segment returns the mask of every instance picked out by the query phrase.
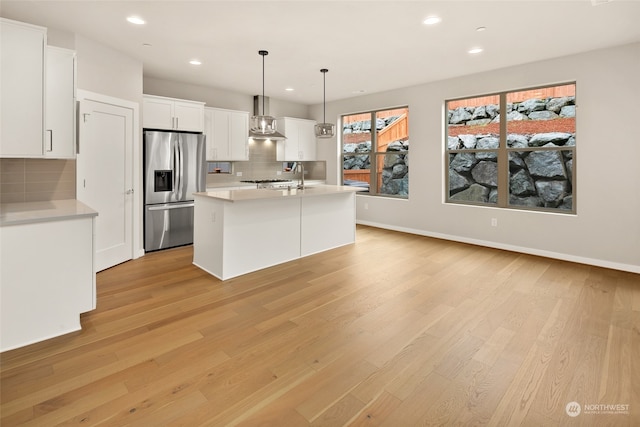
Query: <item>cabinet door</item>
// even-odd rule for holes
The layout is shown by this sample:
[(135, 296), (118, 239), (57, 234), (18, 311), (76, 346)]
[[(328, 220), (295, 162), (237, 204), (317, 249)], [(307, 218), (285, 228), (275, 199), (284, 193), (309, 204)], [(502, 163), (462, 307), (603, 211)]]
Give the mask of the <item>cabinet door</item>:
[(58, 158), (75, 158), (75, 52), (70, 50), (52, 47), (47, 47), (46, 70), (46, 102), (45, 157)]
[(174, 101), (169, 99), (165, 99), (157, 97), (144, 97), (143, 102), (143, 127), (151, 129), (159, 129), (174, 130)]
[(212, 134), (213, 142), (213, 146), (215, 151), (214, 155), (216, 160), (231, 160), (230, 147), (229, 117), (230, 113), (224, 110), (212, 110), (213, 116), (213, 130)]
[(203, 132), (204, 128), (204, 105), (200, 103), (184, 101), (175, 101), (174, 105), (175, 127), (176, 130), (192, 131), (197, 132)]
[(298, 122), (298, 141), (299, 159), (305, 161), (312, 161), (316, 160), (316, 140), (314, 127), (316, 122), (306, 120)]
[(209, 108), (204, 108), (204, 129), (203, 134), (205, 135), (206, 147), (206, 161), (212, 161), (216, 160), (215, 156), (216, 152), (214, 145), (213, 136), (213, 111)]
[(0, 28), (0, 157), (41, 157), (43, 153), (44, 127), (44, 77), (46, 34), (46, 29), (10, 20), (0, 19)]
[(249, 160), (248, 132), (249, 124), (249, 114), (246, 112), (232, 112), (229, 118), (230, 150), (230, 160), (243, 161)]
[(316, 160), (316, 143), (314, 129), (315, 121), (302, 119), (284, 117), (278, 119), (278, 123), (279, 129), (283, 132), (287, 139), (283, 141), (278, 141), (276, 157), (278, 161), (311, 161)]
[(278, 128), (286, 137), (286, 139), (277, 142), (277, 147), (276, 156), (278, 161), (296, 161), (300, 160), (299, 152), (298, 133), (298, 124), (297, 120), (289, 118), (278, 118), (277, 121)]

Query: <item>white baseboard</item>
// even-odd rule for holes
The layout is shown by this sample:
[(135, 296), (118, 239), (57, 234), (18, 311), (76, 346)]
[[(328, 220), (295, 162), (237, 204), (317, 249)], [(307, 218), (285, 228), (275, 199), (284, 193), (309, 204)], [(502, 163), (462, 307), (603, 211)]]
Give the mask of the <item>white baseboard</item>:
[(584, 257), (561, 253), (524, 247), (458, 236), (432, 232), (404, 227), (395, 226), (373, 222), (359, 220), (355, 222), (358, 224), (396, 231), (453, 241), (498, 249), (550, 258), (617, 270), (640, 274), (640, 266)]

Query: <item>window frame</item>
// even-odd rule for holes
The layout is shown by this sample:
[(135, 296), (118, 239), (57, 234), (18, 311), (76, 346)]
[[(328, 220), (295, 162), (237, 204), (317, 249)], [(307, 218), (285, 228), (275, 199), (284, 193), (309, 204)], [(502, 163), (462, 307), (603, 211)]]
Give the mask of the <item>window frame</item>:
[[(576, 80), (558, 83), (541, 85), (516, 89), (448, 99), (444, 100), (444, 169), (445, 195), (444, 202), (448, 204), (531, 211), (569, 215), (577, 215), (576, 179), (577, 151), (576, 145), (570, 146), (544, 147), (507, 147), (507, 141), (509, 120), (501, 120), (507, 117), (507, 96), (512, 93), (550, 88), (568, 85), (573, 85), (575, 89), (574, 104), (578, 109), (578, 86)], [(571, 193), (572, 199), (571, 210), (536, 206), (510, 204), (510, 163), (509, 156), (511, 152), (548, 152), (550, 151), (571, 151), (573, 160), (570, 180), (572, 189)], [(450, 102), (476, 98), (488, 97), (499, 96), (499, 114), (501, 118), (499, 130), (499, 146), (495, 149), (449, 149), (448, 141), (449, 139), (448, 106)], [(484, 203), (465, 200), (452, 200), (451, 197), (449, 171), (450, 173), (450, 155), (461, 153), (476, 153), (479, 152), (497, 152), (497, 198), (496, 203)], [(577, 142), (578, 118), (576, 113), (574, 134)]]
[[(378, 160), (390, 153), (386, 151), (377, 151), (378, 145), (378, 131), (375, 125), (378, 113), (391, 110), (402, 109), (407, 109), (407, 119), (408, 121), (409, 105), (399, 105), (401, 106), (388, 107), (371, 110), (341, 114), (339, 120), (341, 132), (339, 136), (340, 161), (341, 177), (340, 179), (341, 185), (345, 185), (344, 180), (345, 175), (344, 163), (345, 157), (369, 156), (369, 190), (366, 192), (362, 191), (357, 193), (358, 194), (376, 197), (384, 197), (405, 200), (409, 199), (409, 183), (406, 196), (396, 194), (380, 193), (378, 186)], [(344, 153), (344, 130), (345, 118), (351, 116), (369, 114), (369, 118), (371, 125), (371, 151), (364, 153)], [(409, 154), (409, 149), (395, 152), (393, 153)], [(406, 140), (410, 140), (409, 135)]]

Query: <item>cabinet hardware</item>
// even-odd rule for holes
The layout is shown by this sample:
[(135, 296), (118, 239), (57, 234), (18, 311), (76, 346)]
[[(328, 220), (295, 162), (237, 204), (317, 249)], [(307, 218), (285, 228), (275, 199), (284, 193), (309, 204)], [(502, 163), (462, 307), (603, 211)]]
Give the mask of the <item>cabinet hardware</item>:
[(46, 131), (48, 135), (48, 136), (46, 144), (46, 151), (48, 152), (52, 152), (53, 150), (53, 132), (51, 129), (47, 129)]

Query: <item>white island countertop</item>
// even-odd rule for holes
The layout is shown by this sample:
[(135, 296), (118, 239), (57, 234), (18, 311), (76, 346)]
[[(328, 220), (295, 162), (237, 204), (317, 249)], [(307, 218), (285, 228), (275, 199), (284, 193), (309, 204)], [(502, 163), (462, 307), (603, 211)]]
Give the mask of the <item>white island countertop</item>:
[(0, 204), (0, 226), (7, 226), (11, 225), (32, 223), (54, 221), (80, 217), (85, 216), (98, 216), (97, 212), (81, 202), (74, 199), (59, 200)]
[(298, 189), (294, 187), (290, 189), (251, 189), (212, 191), (194, 193), (195, 196), (199, 196), (212, 198), (229, 202), (235, 202), (253, 200), (272, 199), (293, 198), (314, 197), (332, 195), (343, 193), (353, 193), (364, 190), (361, 188), (348, 186), (330, 185), (314, 185), (312, 186), (307, 186), (303, 189)]

